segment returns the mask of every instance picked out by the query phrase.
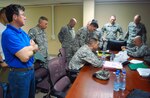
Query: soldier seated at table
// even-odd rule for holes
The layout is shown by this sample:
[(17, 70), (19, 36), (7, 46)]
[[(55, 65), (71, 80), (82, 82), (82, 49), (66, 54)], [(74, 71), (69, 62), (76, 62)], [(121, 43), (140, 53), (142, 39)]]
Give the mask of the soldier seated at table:
[(149, 66), (150, 64), (150, 49), (149, 47), (146, 51), (145, 49), (144, 61), (148, 63)]
[(102, 62), (97, 56), (94, 52), (98, 49), (99, 45), (99, 42), (97, 37), (92, 37), (87, 41), (89, 42), (78, 49), (78, 50), (72, 58), (70, 62), (69, 63), (69, 69), (72, 70), (78, 70), (83, 67), (86, 63), (90, 63), (92, 66), (97, 67), (102, 67)]
[(142, 58), (146, 55), (146, 51), (148, 48), (148, 46), (143, 43), (141, 36), (136, 36), (133, 41), (135, 45), (133, 48), (131, 48), (123, 46), (121, 47), (124, 51), (125, 47), (127, 49), (127, 53), (128, 55), (133, 57)]

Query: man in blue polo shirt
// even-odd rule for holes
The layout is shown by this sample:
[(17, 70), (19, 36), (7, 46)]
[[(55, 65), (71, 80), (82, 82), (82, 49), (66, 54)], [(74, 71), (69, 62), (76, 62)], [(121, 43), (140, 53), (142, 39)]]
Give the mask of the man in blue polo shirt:
[(7, 19), (10, 24), (8, 25), (7, 26), (6, 30), (3, 32), (2, 37), (2, 46), (5, 57), (5, 60), (8, 65), (10, 68), (10, 70), (8, 78), (10, 90), (11, 97), (14, 98), (35, 98), (35, 86), (33, 64), (34, 61), (33, 56), (34, 52), (38, 50), (38, 46), (37, 46), (32, 39), (31, 41), (27, 34), (20, 28), (23, 26), (24, 26), (26, 18), (24, 13), (25, 9), (23, 6), (16, 4), (11, 4), (6, 7), (6, 15)]

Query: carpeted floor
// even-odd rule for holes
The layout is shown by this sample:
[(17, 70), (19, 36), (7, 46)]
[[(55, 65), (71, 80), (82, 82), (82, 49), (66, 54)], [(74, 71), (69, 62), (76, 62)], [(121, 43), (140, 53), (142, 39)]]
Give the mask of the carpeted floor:
[[(44, 93), (38, 92), (37, 94), (36, 92), (35, 98), (44, 98), (42, 97), (46, 95), (46, 93)], [(58, 97), (51, 96), (51, 98), (56, 98)]]

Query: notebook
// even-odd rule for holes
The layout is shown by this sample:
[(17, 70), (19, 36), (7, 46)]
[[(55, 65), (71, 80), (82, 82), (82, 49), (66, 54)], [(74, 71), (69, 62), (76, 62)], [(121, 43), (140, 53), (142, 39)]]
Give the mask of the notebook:
[(148, 68), (148, 66), (143, 63), (138, 63), (134, 64), (132, 63), (128, 65), (131, 70), (137, 70), (137, 68)]
[(150, 75), (150, 68), (137, 68), (137, 70), (140, 76), (145, 77), (149, 77)]

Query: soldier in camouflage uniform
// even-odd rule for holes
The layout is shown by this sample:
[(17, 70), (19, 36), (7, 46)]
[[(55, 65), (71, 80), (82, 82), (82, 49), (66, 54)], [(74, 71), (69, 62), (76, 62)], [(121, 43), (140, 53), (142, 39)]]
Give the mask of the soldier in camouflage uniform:
[(146, 52), (144, 57), (144, 61), (145, 61), (150, 64), (150, 49), (149, 47), (146, 51), (145, 49)]
[[(39, 20), (37, 26), (35, 26), (35, 27), (30, 29), (28, 33), (29, 37), (34, 40), (36, 44), (37, 44), (39, 48), (38, 52), (41, 53), (46, 60), (47, 61), (49, 56), (48, 55), (48, 43), (46, 35), (46, 32), (44, 31), (47, 27), (48, 23), (48, 19), (46, 17), (42, 16), (39, 18)], [(47, 67), (47, 63), (46, 61), (45, 67)]]
[(147, 39), (146, 38), (146, 29), (144, 24), (140, 23), (141, 19), (141, 16), (139, 15), (135, 15), (134, 20), (134, 22), (130, 22), (128, 26), (128, 31), (126, 35), (127, 42), (127, 46), (130, 47), (134, 47), (133, 41), (134, 37), (138, 35), (142, 37), (142, 40), (145, 44)]
[(142, 57), (143, 58), (146, 54), (146, 50), (148, 50), (148, 46), (143, 43), (142, 40), (141, 36), (136, 36), (133, 41), (135, 46), (131, 48), (129, 47), (127, 47), (127, 54), (130, 56), (135, 57), (139, 57), (137, 58)]
[(94, 38), (90, 38), (88, 42), (81, 47), (79, 49), (72, 58), (70, 62), (69, 63), (69, 69), (72, 70), (78, 70), (82, 67), (83, 67), (86, 62), (87, 64), (87, 62), (91, 64), (95, 67), (102, 67), (102, 61), (92, 52), (97, 50), (99, 46), (99, 42), (98, 39)]
[(102, 31), (99, 27), (96, 31), (96, 35), (98, 36), (98, 39), (100, 43), (99, 45), (99, 49), (103, 50), (102, 49), (103, 45), (102, 47), (103, 43), (102, 36)]
[(110, 17), (110, 22), (104, 25), (101, 30), (103, 34), (102, 33), (103, 46), (102, 44), (103, 50), (105, 50), (107, 49), (108, 40), (123, 40), (123, 33), (122, 28), (118, 25), (120, 24), (115, 23), (116, 19), (116, 15), (115, 17), (114, 15)]
[(86, 25), (88, 26), (80, 28), (77, 33), (73, 43), (72, 42), (72, 46), (73, 54), (75, 54), (75, 53), (79, 48), (85, 44), (87, 44), (87, 42), (89, 39), (90, 38), (94, 36), (97, 36), (98, 38), (98, 34), (96, 30), (97, 30), (98, 26), (97, 20), (93, 19), (89, 24)]
[(74, 26), (76, 25), (77, 21), (75, 18), (71, 18), (73, 19), (70, 19), (69, 23), (65, 26), (62, 27), (58, 35), (59, 40), (61, 43), (62, 44), (62, 48), (64, 48), (65, 49), (67, 62), (69, 62), (71, 58), (72, 54), (73, 56), (71, 48), (71, 43), (72, 43), (74, 39), (76, 34), (75, 35)]

